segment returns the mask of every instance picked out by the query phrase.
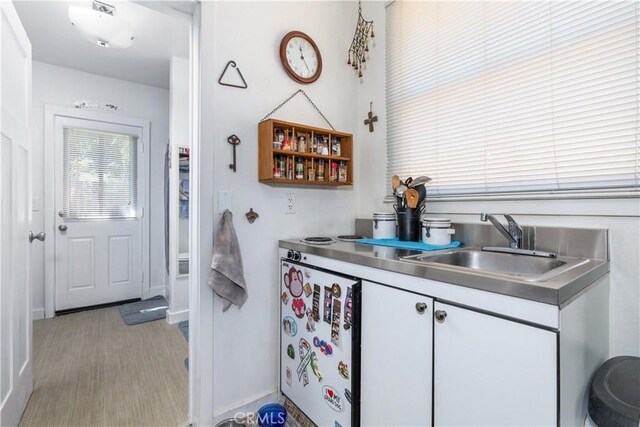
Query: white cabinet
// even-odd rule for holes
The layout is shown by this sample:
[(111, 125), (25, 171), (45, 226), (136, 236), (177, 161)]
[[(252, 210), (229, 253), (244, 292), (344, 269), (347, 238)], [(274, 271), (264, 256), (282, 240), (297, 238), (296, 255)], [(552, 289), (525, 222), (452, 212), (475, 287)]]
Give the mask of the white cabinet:
[(361, 426), (431, 426), (432, 378), (432, 357), (433, 299), (424, 296), (369, 282), (362, 283), (361, 342)]
[(434, 426), (516, 426), (520, 425), (537, 426), (557, 425), (557, 405), (558, 371), (557, 334), (551, 331), (443, 303), (435, 302), (434, 338)]

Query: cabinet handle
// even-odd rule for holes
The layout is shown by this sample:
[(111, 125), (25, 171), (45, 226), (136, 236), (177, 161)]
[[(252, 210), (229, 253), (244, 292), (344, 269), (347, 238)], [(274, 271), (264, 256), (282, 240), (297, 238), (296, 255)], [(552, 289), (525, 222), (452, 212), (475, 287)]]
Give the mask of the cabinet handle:
[(436, 310), (434, 314), (434, 316), (437, 322), (439, 323), (443, 323), (445, 320), (447, 316), (447, 315), (446, 311), (442, 310)]
[(418, 302), (415, 306), (418, 314), (423, 315), (427, 309), (427, 304), (422, 302)]

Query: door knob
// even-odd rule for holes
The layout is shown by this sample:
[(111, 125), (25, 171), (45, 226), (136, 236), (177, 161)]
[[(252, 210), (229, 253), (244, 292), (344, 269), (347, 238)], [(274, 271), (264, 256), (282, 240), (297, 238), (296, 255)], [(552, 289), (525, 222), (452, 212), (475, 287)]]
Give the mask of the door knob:
[(61, 225), (57, 228), (62, 232), (66, 232), (68, 228), (67, 225)]
[(437, 322), (439, 323), (443, 323), (445, 320), (447, 316), (447, 315), (446, 311), (442, 310), (436, 310), (434, 314), (434, 316)]
[(46, 233), (44, 232), (40, 232), (37, 234), (35, 236), (31, 230), (29, 233), (29, 242), (32, 243), (34, 239), (35, 240), (44, 241), (46, 237)]
[(423, 302), (419, 302), (415, 305), (417, 313), (422, 315), (423, 314), (424, 314), (427, 308), (427, 304)]

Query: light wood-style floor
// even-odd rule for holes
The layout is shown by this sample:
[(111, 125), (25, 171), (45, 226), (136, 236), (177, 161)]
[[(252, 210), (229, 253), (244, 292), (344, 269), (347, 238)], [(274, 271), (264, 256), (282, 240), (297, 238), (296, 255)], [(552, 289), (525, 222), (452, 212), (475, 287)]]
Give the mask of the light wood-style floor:
[(164, 319), (133, 326), (126, 326), (120, 317), (117, 306), (35, 321), (33, 327), (34, 349), (34, 390), (20, 423), (21, 427), (78, 426), (177, 426), (186, 422), (188, 418), (188, 373), (183, 361), (188, 355), (188, 345), (176, 325), (168, 325)]

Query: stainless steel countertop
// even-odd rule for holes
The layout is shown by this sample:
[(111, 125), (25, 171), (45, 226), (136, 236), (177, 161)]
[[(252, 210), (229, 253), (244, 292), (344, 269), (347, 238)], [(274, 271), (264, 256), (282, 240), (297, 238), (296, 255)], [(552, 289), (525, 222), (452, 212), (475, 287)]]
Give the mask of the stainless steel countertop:
[(408, 250), (338, 241), (330, 245), (310, 245), (297, 240), (279, 240), (279, 247), (359, 265), (466, 287), (564, 307), (583, 290), (609, 272), (609, 262), (604, 260), (590, 259), (583, 263), (544, 282), (539, 282), (510, 277), (488, 274), (479, 271), (442, 265), (424, 265), (402, 260), (402, 257), (420, 254), (420, 251)]

